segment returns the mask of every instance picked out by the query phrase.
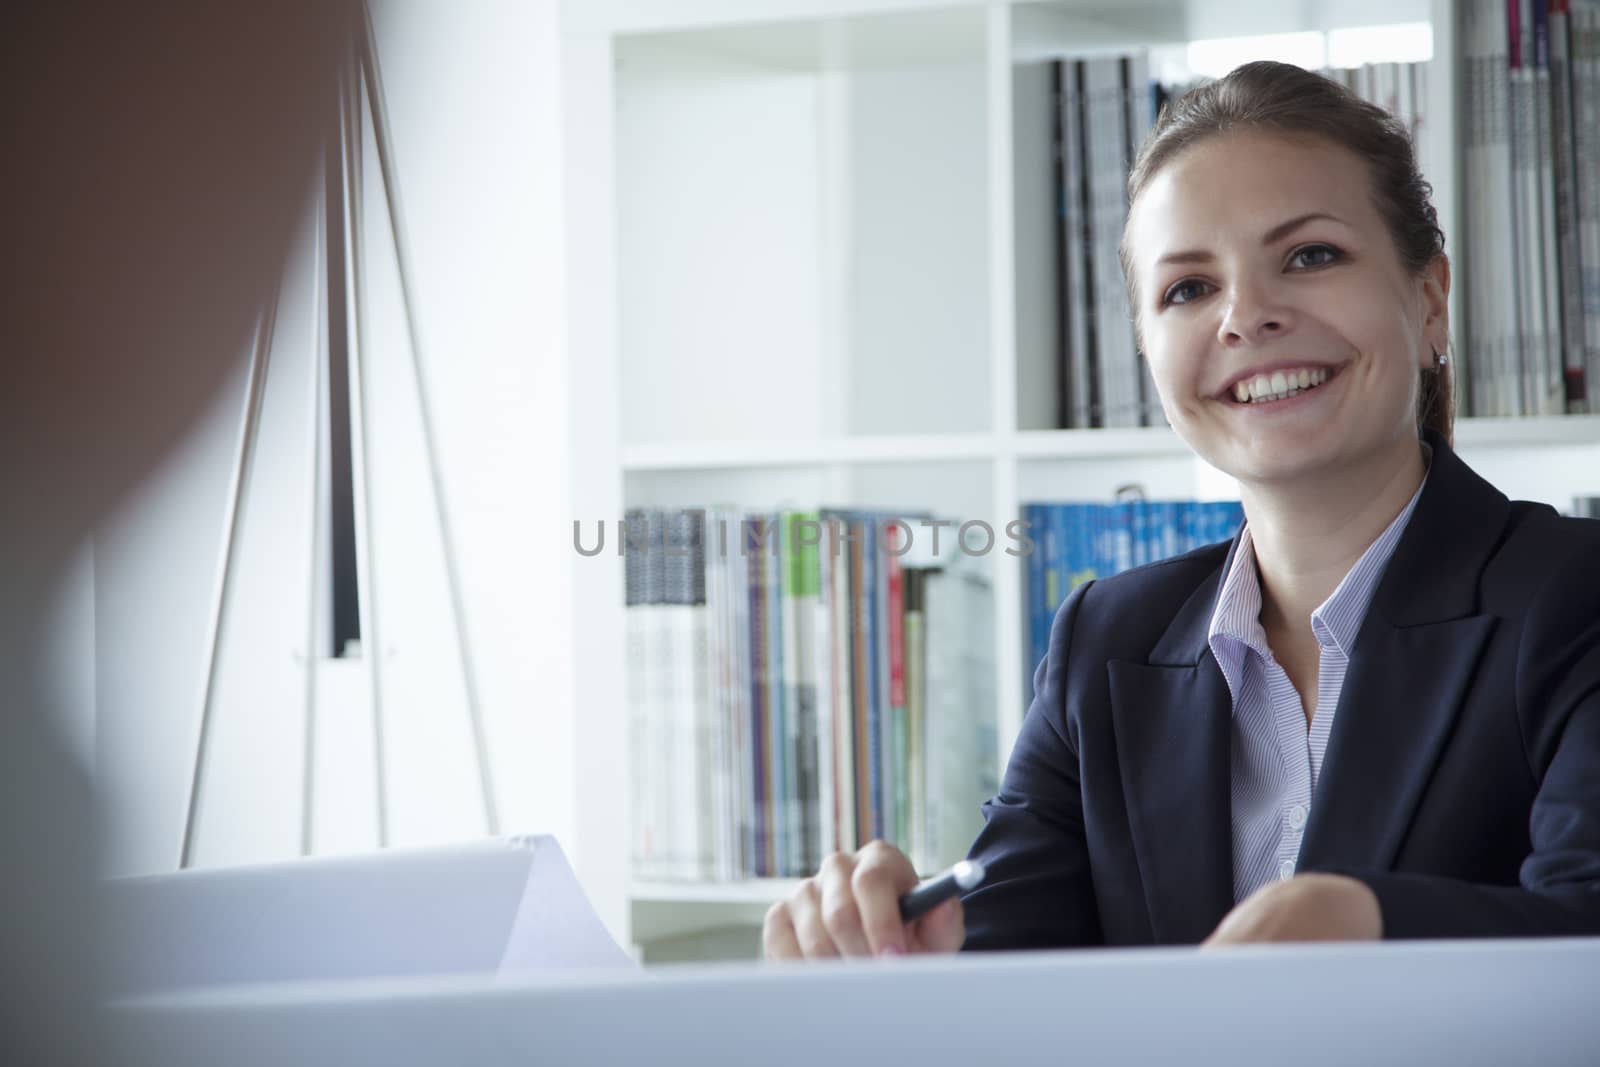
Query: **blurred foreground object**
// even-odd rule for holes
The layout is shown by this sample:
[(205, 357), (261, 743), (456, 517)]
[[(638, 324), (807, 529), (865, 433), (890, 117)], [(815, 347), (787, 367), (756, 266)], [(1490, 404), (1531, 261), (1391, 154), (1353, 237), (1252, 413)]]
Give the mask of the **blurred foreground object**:
[(0, 527), (0, 676), (6, 695), (0, 722), (0, 778), (5, 787), (0, 843), (8, 864), (0, 891), (0, 1063), (95, 1062), (93, 953), (103, 937), (86, 902), (94, 861), (89, 779), (92, 771), (55, 736), (58, 715), (42, 626), (70, 557), (117, 502), (155, 467), (227, 377), (275, 280), (317, 161), (339, 49), (358, 9), (337, 0), (250, 5), (187, 0), (157, 5), (24, 2), (8, 4), (0, 34), (0, 111), (8, 157), (3, 180), (9, 268), (0, 323), (0, 443), (7, 517)]

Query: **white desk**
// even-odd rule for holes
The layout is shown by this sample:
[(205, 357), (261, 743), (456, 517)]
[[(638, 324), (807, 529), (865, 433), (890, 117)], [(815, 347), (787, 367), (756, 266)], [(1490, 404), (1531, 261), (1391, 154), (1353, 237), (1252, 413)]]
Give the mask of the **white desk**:
[(1145, 1063), (1313, 1065), (1600, 1064), (1600, 939), (1266, 947), (1203, 954), (1192, 950), (1109, 950), (800, 966), (736, 965), (638, 973), (583, 973), (544, 979), (418, 978), (249, 986), (123, 1000), (111, 1008), (112, 1035), (126, 1047), (143, 1046), (159, 1064), (310, 1065), (717, 1064), (833, 1065), (873, 1061), (905, 1067), (952, 1065)]

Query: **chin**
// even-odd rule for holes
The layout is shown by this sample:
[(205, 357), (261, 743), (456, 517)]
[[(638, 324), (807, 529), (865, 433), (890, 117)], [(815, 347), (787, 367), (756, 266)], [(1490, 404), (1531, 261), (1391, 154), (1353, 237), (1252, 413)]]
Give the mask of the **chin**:
[(1279, 441), (1208, 443), (1208, 447), (1190, 447), (1204, 460), (1218, 470), (1244, 484), (1258, 485), (1302, 480), (1325, 471), (1339, 461), (1338, 449), (1322, 443), (1302, 439), (1289, 444)]

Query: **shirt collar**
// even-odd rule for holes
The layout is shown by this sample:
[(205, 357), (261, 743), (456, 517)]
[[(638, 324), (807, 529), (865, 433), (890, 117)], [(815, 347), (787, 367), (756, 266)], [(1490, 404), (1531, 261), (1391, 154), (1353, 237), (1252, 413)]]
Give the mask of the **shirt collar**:
[[(1260, 621), (1261, 595), (1251, 532), (1246, 523), (1214, 609), (1208, 630), (1208, 644), (1235, 695), (1245, 653), (1252, 650), (1266, 657), (1269, 651)], [(1334, 646), (1348, 659), (1378, 582), (1420, 498), (1428, 477), (1425, 469), (1424, 479), (1406, 505), (1343, 577), (1331, 595), (1311, 613), (1311, 626), (1322, 647)], [(1425, 465), (1431, 464), (1432, 450), (1425, 441), (1422, 446)]]

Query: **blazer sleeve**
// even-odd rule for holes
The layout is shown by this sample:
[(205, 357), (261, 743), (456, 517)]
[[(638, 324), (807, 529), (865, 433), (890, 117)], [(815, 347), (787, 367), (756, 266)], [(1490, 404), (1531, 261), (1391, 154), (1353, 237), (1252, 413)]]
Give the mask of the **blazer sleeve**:
[(1073, 629), (1091, 581), (1077, 588), (1062, 605), (1053, 623), (1046, 657), (1035, 672), (1033, 699), (1012, 752), (998, 795), (984, 804), (985, 826), (968, 855), (986, 865), (985, 882), (962, 899), (967, 933), (964, 950), (1037, 949), (1102, 944), (1085, 834), (1078, 756), (1065, 705), (1067, 666)]
[(1530, 813), (1531, 853), (1520, 867), (1518, 886), (1486, 886), (1424, 875), (1349, 871), (1373, 889), (1381, 906), (1385, 938), (1581, 935), (1600, 934), (1600, 553), (1592, 543), (1572, 554), (1552, 572), (1526, 618), (1517, 658), (1516, 696), (1524, 746), (1538, 788)]

